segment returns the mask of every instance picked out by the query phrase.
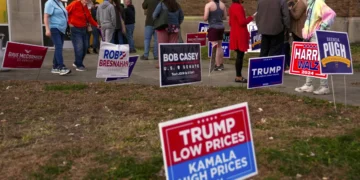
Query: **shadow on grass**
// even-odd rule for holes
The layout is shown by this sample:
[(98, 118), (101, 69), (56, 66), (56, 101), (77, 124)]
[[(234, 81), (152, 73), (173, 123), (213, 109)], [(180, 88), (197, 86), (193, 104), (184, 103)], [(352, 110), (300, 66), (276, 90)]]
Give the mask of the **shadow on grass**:
[(76, 91), (83, 90), (89, 87), (87, 86), (89, 85), (83, 84), (73, 84), (65, 85), (67, 84), (63, 84), (61, 85), (45, 85), (45, 90), (48, 91)]
[(276, 149), (265, 149), (259, 154), (266, 156), (269, 164), (277, 167), (279, 171), (288, 176), (295, 176), (298, 174), (306, 175), (315, 171), (319, 175), (326, 175), (326, 172), (333, 171), (338, 171), (338, 173), (345, 173), (340, 175), (347, 179), (357, 179), (360, 175), (360, 128), (354, 132), (341, 136), (333, 137), (326, 137), (322, 138), (318, 137), (311, 138), (308, 140), (299, 140), (292, 143), (285, 149), (281, 151)]

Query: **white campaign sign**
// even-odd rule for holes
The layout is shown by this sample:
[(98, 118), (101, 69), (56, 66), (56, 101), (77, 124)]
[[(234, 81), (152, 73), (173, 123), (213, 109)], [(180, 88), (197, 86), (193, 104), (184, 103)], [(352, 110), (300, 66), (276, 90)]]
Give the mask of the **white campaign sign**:
[(97, 73), (96, 77), (99, 78), (106, 78), (117, 77), (117, 78), (126, 77), (127, 79), (130, 64), (129, 61), (129, 45), (117, 45), (110, 43), (105, 42), (101, 42), (101, 43), (98, 60)]

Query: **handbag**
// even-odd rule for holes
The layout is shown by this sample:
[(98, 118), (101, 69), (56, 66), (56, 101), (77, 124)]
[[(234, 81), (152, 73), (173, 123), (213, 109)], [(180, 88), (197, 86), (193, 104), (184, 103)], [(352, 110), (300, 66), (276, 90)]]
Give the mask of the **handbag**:
[[(71, 31), (68, 23), (67, 22), (67, 27), (65, 33), (66, 37), (69, 39), (71, 39)], [(68, 18), (65, 12), (61, 7), (56, 0), (54, 0), (55, 2), (58, 6), (63, 12), (65, 17), (65, 19), (69, 19)]]
[(168, 27), (168, 11), (163, 9), (163, 6), (162, 8), (163, 3), (161, 2), (160, 1), (161, 5), (161, 9), (160, 13), (156, 19), (154, 19), (154, 29), (158, 30), (160, 29), (164, 29)]
[(89, 32), (89, 33), (93, 31), (91, 24), (89, 22), (87, 17), (83, 6), (82, 6), (85, 18), (86, 18), (87, 24), (87, 32)]

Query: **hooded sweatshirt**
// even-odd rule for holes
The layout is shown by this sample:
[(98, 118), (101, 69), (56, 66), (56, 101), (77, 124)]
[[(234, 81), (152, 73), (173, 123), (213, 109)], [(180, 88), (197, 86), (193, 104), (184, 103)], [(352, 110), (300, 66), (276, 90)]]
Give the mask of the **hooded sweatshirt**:
[(306, 40), (310, 40), (314, 35), (317, 29), (318, 30), (328, 30), (333, 23), (336, 16), (336, 14), (331, 8), (326, 5), (325, 0), (307, 0), (307, 6), (308, 4), (307, 11), (307, 18), (305, 22), (304, 27), (302, 31), (303, 38)]
[(115, 29), (116, 25), (116, 14), (114, 6), (106, 0), (98, 7), (97, 12), (97, 20), (101, 26), (102, 29)]

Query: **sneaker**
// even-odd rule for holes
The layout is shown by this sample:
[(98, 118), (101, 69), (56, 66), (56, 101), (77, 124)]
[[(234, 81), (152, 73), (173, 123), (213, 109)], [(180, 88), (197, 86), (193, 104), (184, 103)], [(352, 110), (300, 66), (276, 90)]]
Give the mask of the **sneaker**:
[(60, 70), (60, 74), (59, 72), (60, 76), (68, 74), (72, 73), (71, 72), (71, 70), (65, 67), (64, 67)]
[(73, 62), (72, 66), (75, 68), (77, 67)]
[(219, 69), (224, 70), (224, 65), (222, 63), (219, 67)]
[(316, 91), (312, 92), (316, 95), (326, 95), (330, 93), (330, 89), (327, 87), (319, 87)]
[(76, 71), (86, 71), (86, 68), (82, 66), (83, 67), (76, 67)]
[(132, 49), (134, 50), (130, 50), (130, 53), (136, 53), (137, 52), (136, 49)]
[(310, 93), (314, 91), (314, 87), (312, 86), (313, 85), (309, 86), (305, 84), (306, 85), (304, 85), (301, 87), (296, 88), (295, 91), (300, 92), (298, 93), (302, 93), (305, 92)]
[(290, 70), (286, 70), (285, 73), (286, 74), (290, 74)]
[(218, 66), (215, 65), (214, 71), (222, 71), (221, 66), (222, 65)]
[(56, 68), (53, 68), (51, 71), (51, 73), (55, 74), (59, 74), (60, 73), (60, 69)]
[(143, 55), (139, 58), (142, 60), (148, 60), (148, 57), (146, 57)]

